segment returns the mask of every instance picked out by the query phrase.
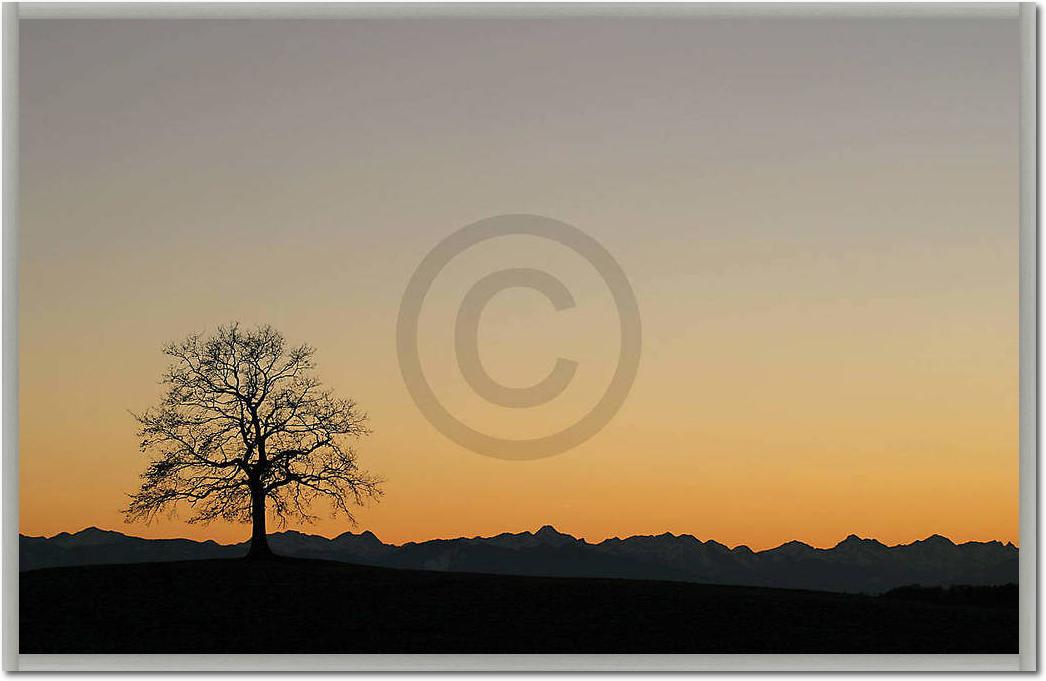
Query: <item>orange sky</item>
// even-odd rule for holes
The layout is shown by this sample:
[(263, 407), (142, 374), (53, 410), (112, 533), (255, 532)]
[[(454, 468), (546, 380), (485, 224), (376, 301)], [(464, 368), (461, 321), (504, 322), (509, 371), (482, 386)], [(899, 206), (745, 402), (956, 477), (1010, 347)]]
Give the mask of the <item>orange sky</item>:
[[(546, 523), (588, 540), (671, 531), (762, 549), (794, 539), (826, 547), (853, 533), (897, 544), (939, 533), (960, 540), (1017, 540), (1017, 61), (1015, 20), (703, 20), (598, 21), (140, 22), (33, 20), (22, 22), (22, 201), (20, 293), (20, 530), (38, 536), (95, 525), (145, 536), (244, 540), (246, 526), (124, 525), (118, 512), (144, 464), (129, 413), (157, 399), (162, 343), (227, 322), (268, 323), (317, 347), (321, 378), (369, 412), (374, 434), (359, 446), (362, 465), (387, 479), (383, 501), (359, 511), (358, 524), (390, 542), (535, 529)], [(449, 442), (420, 416), (402, 383), (394, 350), (399, 297), (419, 260), (443, 237), (474, 220), (511, 211), (548, 215), (583, 229), (613, 253), (633, 284), (643, 319), (643, 355), (637, 380), (623, 408), (601, 433), (567, 453), (537, 462), (485, 458)], [(538, 436), (572, 422), (603, 392), (617, 353), (616, 319), (606, 290), (590, 267), (554, 244), (513, 237), (478, 246), (454, 260), (436, 283), (422, 317), (422, 355), (428, 377), (447, 407), (478, 428), (506, 437)], [(453, 318), (462, 296), (476, 279), (499, 268), (539, 266), (559, 277), (575, 297), (577, 308), (557, 313), (534, 291), (506, 291), (487, 307), (480, 330), (482, 360), (494, 378), (521, 386), (545, 376), (558, 355), (580, 362), (574, 384), (550, 405), (516, 411), (485, 404), (464, 383), (453, 359)], [(304, 531), (334, 535), (353, 527), (326, 517)]]

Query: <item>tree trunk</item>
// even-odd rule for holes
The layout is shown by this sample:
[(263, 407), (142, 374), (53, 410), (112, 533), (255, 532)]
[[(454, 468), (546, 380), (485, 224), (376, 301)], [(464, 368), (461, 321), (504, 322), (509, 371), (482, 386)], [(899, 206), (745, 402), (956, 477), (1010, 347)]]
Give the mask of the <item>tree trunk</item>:
[(273, 556), (267, 541), (266, 531), (265, 498), (264, 490), (251, 488), (252, 504), (252, 534), (249, 552), (247, 557), (251, 559), (258, 559), (269, 558)]

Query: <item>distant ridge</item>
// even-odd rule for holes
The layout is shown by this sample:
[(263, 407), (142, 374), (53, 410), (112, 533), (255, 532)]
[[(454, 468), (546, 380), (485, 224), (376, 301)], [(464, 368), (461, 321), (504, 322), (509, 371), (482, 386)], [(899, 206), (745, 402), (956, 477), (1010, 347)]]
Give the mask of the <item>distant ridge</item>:
[[(333, 538), (288, 531), (269, 535), (274, 552), (291, 557), (331, 560), (367, 565), (445, 571), (569, 577), (600, 577), (665, 580), (848, 592), (879, 593), (904, 585), (941, 586), (959, 584), (986, 585), (1017, 583), (1017, 547), (996, 541), (957, 544), (939, 534), (904, 545), (888, 546), (876, 540), (851, 535), (832, 548), (820, 549), (795, 540), (758, 553), (743, 545), (732, 549), (714, 540), (702, 541), (691, 535), (641, 535), (589, 543), (546, 525), (535, 532), (504, 533), (491, 537), (440, 539), (396, 545), (385, 544), (370, 531), (344, 533)], [(176, 561), (238, 557), (246, 554), (247, 544), (222, 545), (212, 541), (201, 542), (185, 539), (145, 539), (91, 527), (75, 533), (61, 533), (49, 538), (20, 535), (20, 570), (79, 565)]]

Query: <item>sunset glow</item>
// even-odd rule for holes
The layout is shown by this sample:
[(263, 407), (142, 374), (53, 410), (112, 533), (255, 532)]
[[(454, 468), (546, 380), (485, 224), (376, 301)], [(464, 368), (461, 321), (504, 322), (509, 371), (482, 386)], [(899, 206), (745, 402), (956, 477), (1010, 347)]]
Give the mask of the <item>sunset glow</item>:
[[(188, 525), (179, 518), (128, 527), (120, 513), (144, 465), (131, 414), (157, 401), (164, 343), (225, 323), (272, 324), (291, 340), (316, 346), (319, 377), (368, 412), (372, 435), (358, 443), (360, 463), (386, 480), (382, 501), (358, 509), (356, 526), (339, 517), (287, 528), (330, 536), (367, 529), (390, 543), (535, 530), (545, 524), (587, 540), (671, 532), (762, 550), (795, 539), (826, 548), (853, 533), (897, 545), (938, 533), (957, 541), (1018, 541), (1017, 47), (1014, 22), (989, 19), (727, 19), (576, 20), (472, 20), (421, 26), (417, 20), (324, 21), (186, 21), (26, 20), (21, 24), (20, 427), (20, 530), (45, 536), (93, 525), (140, 536), (245, 541), (249, 525)], [(604, 245), (628, 276), (642, 314), (643, 340), (638, 376), (622, 408), (601, 432), (569, 452), (533, 462), (482, 457), (447, 440), (419, 413), (402, 381), (395, 346), (397, 307), (415, 267), (436, 243), (465, 224), (504, 213), (535, 213), (571, 223)], [(421, 356), (434, 391), (449, 409), (474, 426), (505, 437), (532, 437), (569, 425), (603, 393), (618, 354), (617, 318), (606, 287), (590, 266), (557, 244), (514, 236), (476, 246), (452, 261), (432, 288), (421, 318)], [(484, 403), (461, 378), (453, 348), (454, 316), (464, 294), (479, 277), (506, 267), (541, 267), (568, 286), (577, 306), (559, 312), (535, 291), (513, 290), (494, 296), (480, 320), (480, 355), (491, 376), (512, 387), (533, 384), (562, 356), (580, 364), (570, 388), (546, 406), (513, 410)]]

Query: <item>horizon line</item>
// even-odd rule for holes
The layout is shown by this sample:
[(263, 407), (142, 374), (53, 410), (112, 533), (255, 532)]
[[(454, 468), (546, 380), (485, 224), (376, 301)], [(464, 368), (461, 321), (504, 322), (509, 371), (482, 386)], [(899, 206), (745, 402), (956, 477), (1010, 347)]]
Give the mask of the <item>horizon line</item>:
[[(330, 541), (346, 534), (357, 536), (369, 534), (384, 545), (400, 548), (406, 545), (440, 541), (491, 539), (504, 535), (528, 534), (534, 536), (549, 528), (558, 534), (592, 546), (615, 540), (622, 541), (635, 538), (656, 537), (690, 538), (702, 543), (716, 543), (732, 551), (743, 547), (756, 554), (774, 550), (790, 544), (800, 544), (816, 550), (831, 550), (853, 538), (863, 541), (871, 541), (887, 548), (894, 548), (910, 546), (939, 537), (956, 546), (997, 543), (1003, 546), (1011, 546), (1019, 550), (1019, 543), (996, 539), (983, 541), (973, 540), (957, 542), (945, 535), (934, 532), (922, 539), (918, 539), (905, 543), (887, 544), (874, 537), (864, 537), (852, 532), (831, 546), (818, 546), (796, 539), (787, 540), (768, 548), (756, 550), (743, 543), (731, 546), (715, 539), (702, 539), (691, 533), (676, 534), (668, 531), (657, 534), (635, 534), (623, 537), (617, 535), (594, 542), (559, 530), (550, 524), (545, 524), (536, 530), (506, 531), (487, 536), (480, 535), (444, 537), (436, 537), (399, 543), (387, 543), (369, 528), (356, 532), (349, 529), (332, 537), (321, 533), (310, 533), (294, 529), (288, 529), (266, 533), (269, 537), (285, 534), (297, 534), (324, 539)], [(117, 530), (90, 525), (74, 532), (62, 531), (50, 536), (24, 534), (20, 529), (19, 537), (50, 540), (65, 535), (73, 536), (92, 529), (147, 541), (160, 541), (183, 540), (201, 544), (212, 542), (220, 546), (236, 546), (249, 543), (250, 537), (235, 543), (222, 543), (212, 539), (194, 539), (183, 537), (148, 538), (130, 534)]]

